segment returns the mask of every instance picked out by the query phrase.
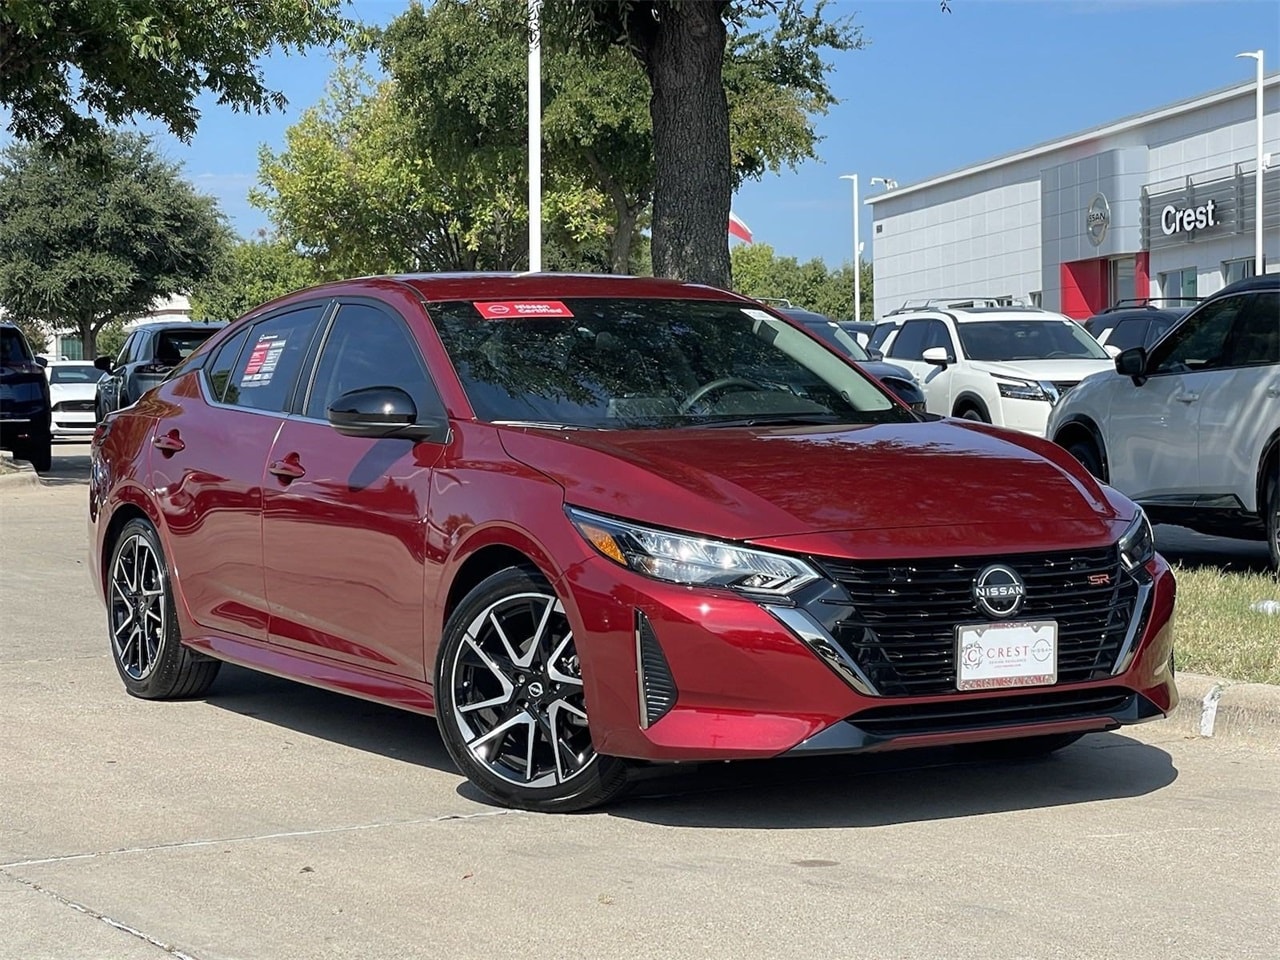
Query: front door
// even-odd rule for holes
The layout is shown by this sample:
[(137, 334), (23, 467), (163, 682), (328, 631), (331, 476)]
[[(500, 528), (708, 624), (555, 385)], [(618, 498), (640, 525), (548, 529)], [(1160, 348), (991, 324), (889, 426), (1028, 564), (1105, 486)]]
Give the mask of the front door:
[(268, 461), (263, 532), (272, 642), (307, 653), (416, 679), (426, 679), (423, 657), (426, 520), (433, 464), (442, 456), (444, 445), (400, 439), (368, 439), (342, 436), (327, 423), (326, 406), (346, 392), (373, 386), (397, 386), (412, 396), (420, 416), (442, 416), (444, 412), (417, 343), (406, 321), (388, 306), (360, 300), (341, 304), (322, 345), (312, 385), (280, 432)]
[(947, 415), (951, 414), (953, 367), (931, 364), (923, 360), (924, 351), (933, 347), (942, 347), (952, 359), (959, 355), (946, 326), (941, 320), (930, 318), (908, 320), (890, 346), (887, 359), (910, 370), (921, 385), (926, 398), (927, 412)]

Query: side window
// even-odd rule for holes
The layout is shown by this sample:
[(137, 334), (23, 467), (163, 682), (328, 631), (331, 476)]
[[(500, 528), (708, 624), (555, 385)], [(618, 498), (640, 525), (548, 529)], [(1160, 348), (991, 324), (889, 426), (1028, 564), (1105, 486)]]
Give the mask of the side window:
[(920, 360), (923, 352), (929, 321), (925, 320), (913, 320), (905, 323), (901, 331), (894, 341), (888, 354), (889, 358), (897, 358), (911, 360)]
[(876, 326), (872, 332), (867, 344), (868, 349), (874, 349), (883, 350), (883, 345), (891, 333), (896, 329), (896, 325), (892, 323), (881, 323)]
[(1229, 366), (1237, 367), (1280, 364), (1280, 293), (1268, 291), (1252, 296), (1240, 315), (1232, 332), (1228, 361)]
[(135, 331), (128, 336), (117, 357), (114, 365), (118, 367), (130, 362), (131, 352), (136, 342), (141, 336), (141, 332)]
[(326, 419), (328, 405), (344, 393), (372, 386), (395, 386), (405, 391), (413, 400), (420, 416), (443, 416), (444, 410), (429, 376), (418, 346), (403, 320), (389, 311), (365, 304), (342, 304), (325, 340), (304, 413), (309, 418)]
[(1146, 334), (1148, 323), (1147, 319), (1127, 319), (1119, 322), (1113, 330), (1108, 340), (1108, 344), (1122, 350), (1137, 346), (1143, 346), (1150, 342), (1146, 340)]
[(955, 350), (953, 346), (951, 336), (945, 324), (939, 320), (928, 320), (923, 349), (938, 347), (945, 349), (948, 355), (955, 356)]
[(1173, 325), (1173, 322), (1167, 319), (1151, 319), (1146, 335), (1145, 346), (1150, 348), (1163, 337)]
[(240, 406), (271, 412), (283, 412), (287, 409), (295, 383), (312, 338), (326, 306), (318, 304), (275, 316), (255, 324), (232, 372), (227, 391), (227, 402), (233, 402)]
[(1244, 296), (1231, 296), (1215, 301), (1187, 317), (1172, 334), (1159, 344), (1149, 368), (1154, 374), (1182, 373), (1223, 367), (1226, 362), (1225, 352), (1229, 333), (1246, 300)]
[(213, 358), (205, 365), (205, 376), (209, 389), (215, 400), (220, 402), (237, 403), (239, 398), (239, 388), (238, 383), (229, 391), (233, 372), (242, 369), (237, 363), (249, 334), (251, 328), (247, 326), (238, 333), (227, 340), (217, 351)]

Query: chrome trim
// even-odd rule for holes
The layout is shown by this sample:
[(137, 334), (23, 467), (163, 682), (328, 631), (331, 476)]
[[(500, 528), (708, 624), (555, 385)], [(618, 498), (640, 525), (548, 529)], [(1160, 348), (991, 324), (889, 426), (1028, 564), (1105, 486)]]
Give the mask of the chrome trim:
[(640, 625), (640, 618), (643, 614), (637, 611), (634, 630), (635, 640), (636, 671), (638, 688), (639, 724), (641, 729), (647, 729), (650, 725), (648, 719), (648, 707), (645, 692), (645, 682)]
[(881, 696), (860, 668), (844, 652), (825, 629), (807, 613), (795, 607), (766, 604), (759, 605), (789, 630), (855, 691), (863, 695), (876, 697)]
[(1143, 582), (1139, 581), (1138, 592), (1135, 602), (1128, 630), (1112, 671), (1111, 676), (1117, 676), (1129, 668), (1136, 653), (1137, 633), (1147, 607), (1153, 588), (1153, 581)]

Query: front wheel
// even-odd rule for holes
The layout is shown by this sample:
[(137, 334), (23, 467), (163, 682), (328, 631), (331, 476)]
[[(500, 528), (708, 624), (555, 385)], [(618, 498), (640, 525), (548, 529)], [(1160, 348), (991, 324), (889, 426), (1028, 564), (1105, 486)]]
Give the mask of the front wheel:
[(599, 805), (619, 796), (628, 784), (625, 761), (596, 753), (591, 739), (582, 677), (574, 637), (562, 603), (545, 579), (535, 571), (512, 567), (495, 573), (472, 590), (452, 613), (445, 629), (435, 675), (437, 714), (442, 737), (453, 760), (476, 787), (498, 802), (512, 807), (549, 812), (566, 812)]
[(973, 407), (965, 409), (960, 415), (960, 418), (963, 419), (976, 422), (989, 423), (989, 419), (983, 415), (981, 411)]
[(1101, 457), (1094, 442), (1090, 440), (1076, 440), (1066, 447), (1067, 452), (1078, 460), (1094, 478), (1101, 480), (1102, 474)]

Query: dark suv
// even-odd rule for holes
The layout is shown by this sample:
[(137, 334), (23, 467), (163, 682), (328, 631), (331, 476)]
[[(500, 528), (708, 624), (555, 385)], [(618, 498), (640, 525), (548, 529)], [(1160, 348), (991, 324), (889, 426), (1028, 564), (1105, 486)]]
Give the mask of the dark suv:
[(37, 471), (47, 471), (51, 464), (51, 406), (49, 388), (43, 368), (44, 359), (35, 357), (22, 331), (12, 324), (0, 323), (0, 446), (13, 451), (15, 459), (29, 461)]
[(96, 418), (99, 422), (109, 413), (132, 404), (148, 390), (164, 381), (172, 369), (188, 357), (206, 340), (223, 327), (225, 323), (197, 323), (189, 321), (158, 321), (137, 326), (131, 333), (115, 360), (101, 356), (93, 362), (96, 367), (108, 374), (99, 381), (95, 401)]

